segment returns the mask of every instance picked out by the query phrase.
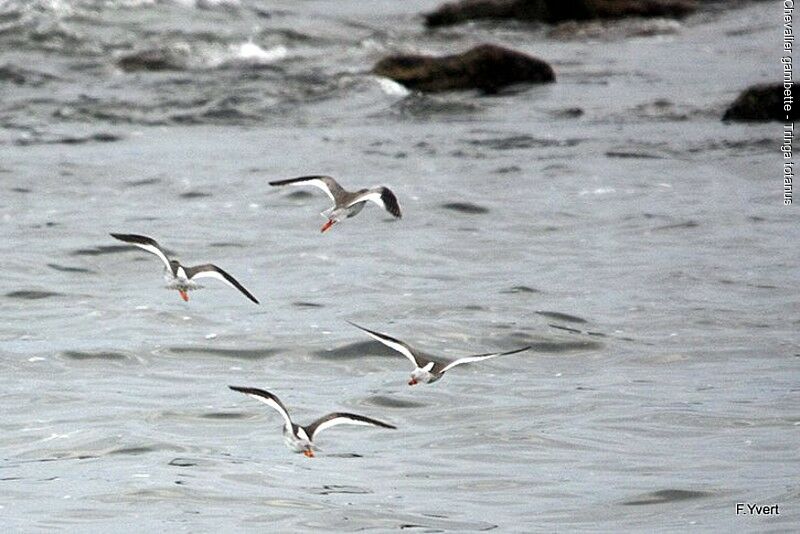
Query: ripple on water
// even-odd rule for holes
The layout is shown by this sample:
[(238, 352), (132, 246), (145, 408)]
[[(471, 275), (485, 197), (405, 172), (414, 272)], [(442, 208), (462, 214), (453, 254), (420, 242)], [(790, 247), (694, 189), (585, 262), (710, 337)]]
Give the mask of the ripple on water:
[(292, 302), (292, 306), (300, 308), (321, 308), (325, 306), (323, 305), (318, 303), (312, 302), (298, 301), (294, 301), (296, 302)]
[(134, 358), (121, 352), (107, 351), (88, 352), (82, 351), (64, 351), (60, 354), (67, 359), (82, 361), (85, 360), (96, 360), (119, 361), (131, 360)]
[(660, 504), (702, 498), (713, 495), (708, 492), (690, 490), (672, 489), (666, 489), (647, 493), (633, 499), (622, 502), (621, 505), (634, 506)]
[(513, 332), (510, 336), (514, 343), (523, 342), (530, 346), (532, 352), (559, 353), (584, 350), (598, 350), (603, 348), (604, 344), (590, 340), (572, 340), (568, 341), (546, 340), (531, 341), (534, 337), (528, 333), (519, 331), (520, 332)]
[(551, 318), (575, 323), (587, 323), (587, 320), (580, 317), (564, 313), (559, 312), (547, 311), (539, 311), (534, 312), (540, 315)]
[(537, 289), (527, 286), (522, 285), (518, 285), (501, 291), (501, 293), (506, 294), (522, 294), (541, 293), (541, 291)]
[(212, 195), (211, 193), (200, 191), (189, 191), (180, 194), (179, 197), (185, 199), (189, 199), (202, 198), (211, 197)]
[(428, 404), (420, 402), (382, 395), (373, 395), (362, 400), (357, 404), (367, 406), (374, 406), (392, 408), (419, 408), (428, 406)]
[(583, 140), (575, 138), (564, 139), (544, 138), (538, 138), (528, 135), (514, 135), (500, 138), (477, 139), (467, 141), (474, 146), (485, 147), (494, 150), (508, 150), (530, 148), (569, 147), (578, 145)]
[(311, 198), (314, 196), (312, 193), (305, 191), (293, 191), (285, 195), (286, 198), (294, 200), (303, 200)]
[(63, 295), (60, 293), (48, 291), (32, 290), (20, 290), (18, 291), (13, 291), (5, 294), (6, 298), (10, 298), (28, 300), (38, 300)]
[(219, 356), (227, 358), (250, 360), (258, 360), (270, 357), (281, 351), (281, 349), (267, 348), (241, 349), (213, 348), (197, 347), (171, 347), (167, 350), (174, 354), (205, 355)]
[(75, 273), (96, 273), (93, 270), (85, 268), (79, 267), (65, 266), (53, 263), (48, 263), (47, 266), (54, 270), (62, 272)]
[(365, 356), (385, 356), (394, 358), (397, 356), (397, 352), (376, 341), (362, 341), (348, 344), (334, 349), (326, 350), (316, 350), (313, 355), (321, 358), (332, 359), (352, 359), (361, 358)]
[(484, 214), (489, 213), (489, 209), (473, 203), (467, 202), (452, 202), (450, 203), (446, 203), (439, 205), (443, 208), (449, 210), (467, 214)]
[(226, 420), (247, 419), (252, 418), (252, 415), (242, 412), (210, 412), (206, 413), (202, 413), (199, 417), (204, 419), (221, 420)]
[(72, 256), (94, 256), (126, 252), (136, 250), (136, 247), (128, 245), (102, 245), (92, 248), (76, 249), (69, 254)]
[(698, 227), (700, 224), (699, 222), (692, 220), (687, 221), (673, 224), (665, 225), (653, 228), (653, 231), (659, 231), (681, 229), (685, 229)]
[(310, 488), (309, 492), (321, 495), (340, 494), (370, 494), (374, 491), (356, 486), (340, 485), (324, 485), (320, 488)]
[(577, 334), (581, 334), (599, 337), (609, 337), (605, 333), (593, 331), (586, 331), (574, 328), (567, 327), (554, 324), (547, 324), (552, 328), (561, 330)]
[(124, 184), (129, 187), (138, 187), (157, 184), (161, 182), (161, 179), (153, 177), (154, 178), (148, 178), (136, 180), (125, 181)]

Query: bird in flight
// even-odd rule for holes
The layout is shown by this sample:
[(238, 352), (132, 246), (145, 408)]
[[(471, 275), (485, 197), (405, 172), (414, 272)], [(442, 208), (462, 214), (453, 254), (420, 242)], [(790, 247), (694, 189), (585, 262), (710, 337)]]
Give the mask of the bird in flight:
[(463, 357), (450, 362), (435, 361), (426, 357), (406, 343), (382, 333), (373, 331), (348, 321), (352, 325), (360, 329), (378, 341), (400, 353), (409, 359), (415, 367), (411, 374), (408, 384), (412, 386), (418, 383), (432, 383), (441, 379), (446, 371), (460, 365), (484, 360), (500, 356), (513, 354), (529, 350), (530, 346), (506, 352), (499, 352), (475, 355)]
[(238, 290), (254, 303), (259, 304), (258, 300), (234, 278), (227, 272), (213, 264), (204, 264), (190, 267), (181, 265), (179, 261), (169, 259), (162, 248), (154, 239), (143, 235), (111, 233), (110, 235), (116, 239), (143, 249), (159, 257), (165, 266), (165, 279), (167, 283), (167, 288), (179, 291), (181, 298), (188, 302), (189, 298), (188, 291), (202, 288), (196, 280), (204, 278), (212, 278), (221, 281), (227, 285)]
[(345, 190), (333, 177), (320, 175), (313, 175), (269, 182), (273, 186), (283, 186), (287, 185), (300, 186), (314, 186), (324, 191), (334, 203), (332, 207), (322, 212), (322, 216), (328, 219), (321, 229), (322, 234), (342, 220), (357, 215), (369, 200), (387, 211), (396, 218), (401, 218), (402, 214), (398, 201), (395, 195), (389, 188), (381, 186), (352, 192)]
[(373, 426), (391, 429), (396, 429), (396, 427), (378, 420), (356, 414), (339, 412), (330, 413), (317, 419), (310, 424), (305, 426), (297, 425), (292, 421), (286, 408), (277, 396), (265, 390), (249, 387), (229, 386), (231, 390), (238, 391), (268, 405), (280, 413), (284, 420), (283, 435), (287, 447), (298, 453), (302, 453), (307, 457), (314, 457), (314, 451), (316, 447), (313, 441), (321, 431), (334, 426), (343, 424)]

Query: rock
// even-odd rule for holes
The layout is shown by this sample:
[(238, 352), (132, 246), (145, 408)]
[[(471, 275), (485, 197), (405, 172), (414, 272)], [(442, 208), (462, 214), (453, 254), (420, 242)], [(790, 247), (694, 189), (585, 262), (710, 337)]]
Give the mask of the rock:
[[(756, 85), (744, 90), (725, 112), (722, 120), (727, 121), (776, 121), (787, 122), (787, 113), (789, 122), (799, 119), (794, 103), (790, 112), (784, 111), (784, 84), (769, 84)], [(794, 92), (792, 83), (792, 95)]]
[(697, 5), (691, 0), (463, 0), (442, 5), (435, 11), (425, 15), (426, 25), (431, 27), (456, 24), (470, 20), (481, 19), (511, 19), (552, 23), (574, 20), (613, 19), (629, 17), (659, 17), (680, 18), (695, 11)]
[(522, 53), (495, 45), (485, 44), (471, 49), (461, 54), (441, 57), (421, 55), (400, 55), (387, 57), (377, 63), (373, 69), (373, 73), (390, 78), (408, 88), (431, 92), (437, 92), (451, 90), (480, 89), (488, 93), (494, 93), (506, 86), (517, 83), (544, 83), (556, 81), (552, 67), (544, 61)]
[(165, 48), (159, 48), (139, 51), (120, 57), (117, 61), (117, 66), (125, 72), (146, 71), (158, 71), (181, 70), (186, 68), (187, 58), (187, 53), (176, 48)]

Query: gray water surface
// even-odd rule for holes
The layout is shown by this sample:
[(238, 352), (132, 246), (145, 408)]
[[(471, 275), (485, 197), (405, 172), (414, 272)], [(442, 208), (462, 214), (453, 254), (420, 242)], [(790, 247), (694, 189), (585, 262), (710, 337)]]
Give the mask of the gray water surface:
[[(392, 531), (445, 532), (799, 530), (800, 420), (797, 216), (781, 199), (779, 126), (720, 123), (724, 108), (744, 86), (778, 78), (778, 10), (761, 3), (734, 10), (704, 12), (686, 20), (587, 25), (579, 33), (525, 25), (477, 24), (426, 33), (418, 16), (440, 2), (252, 2), (202, 9), (191, 2), (65, 1), (0, 3), (0, 218), (2, 222), (0, 306), (0, 406), (0, 516), (9, 531)], [(488, 40), (535, 54), (554, 64), (559, 82), (485, 97), (469, 92), (424, 97), (366, 73), (374, 62), (394, 50), (451, 53)], [(392, 185), (405, 214), (399, 222), (373, 206), (321, 236), (325, 195), (270, 188), (269, 180), (314, 173), (337, 175), (345, 186)], [(186, 304), (163, 286), (158, 259), (114, 241), (108, 232), (150, 234), (189, 265), (213, 261), (234, 275), (263, 302), (259, 307), (213, 279)], [(278, 393), (300, 424), (337, 409), (390, 421), (398, 430), (339, 426), (322, 434), (314, 460), (289, 452), (282, 443), (278, 414), (226, 386), (257, 386)], [(388, 333), (445, 358), (532, 345), (528, 352), (454, 369), (438, 384), (408, 388), (409, 361), (372, 342), (346, 320)], [(121, 56), (162, 47), (178, 50), (182, 63), (164, 72), (123, 72), (115, 65)], [(780, 504), (779, 517), (735, 516), (735, 503)]]

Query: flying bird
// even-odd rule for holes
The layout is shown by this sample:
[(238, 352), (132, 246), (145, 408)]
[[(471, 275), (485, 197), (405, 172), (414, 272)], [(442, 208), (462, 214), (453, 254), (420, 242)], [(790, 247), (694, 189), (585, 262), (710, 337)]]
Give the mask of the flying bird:
[(350, 192), (341, 187), (335, 179), (329, 176), (315, 175), (269, 182), (269, 185), (276, 186), (292, 185), (299, 186), (314, 186), (324, 191), (334, 203), (332, 207), (322, 212), (322, 216), (328, 219), (321, 229), (322, 234), (341, 220), (355, 216), (362, 210), (367, 201), (371, 201), (387, 211), (396, 218), (401, 218), (402, 214), (396, 195), (388, 188), (382, 186)]
[(352, 325), (360, 329), (376, 340), (391, 348), (407, 357), (415, 366), (408, 384), (412, 386), (418, 383), (432, 383), (441, 379), (446, 371), (460, 365), (480, 361), (500, 356), (513, 354), (529, 350), (530, 346), (511, 351), (482, 354), (463, 357), (450, 362), (440, 362), (429, 359), (404, 342), (384, 334), (367, 329), (352, 322), (347, 321)]
[(234, 278), (224, 270), (212, 264), (206, 264), (189, 267), (181, 265), (178, 261), (169, 259), (160, 245), (152, 238), (140, 235), (111, 233), (110, 235), (116, 239), (143, 249), (159, 257), (165, 266), (165, 279), (167, 283), (167, 288), (179, 291), (181, 298), (188, 302), (189, 298), (188, 291), (202, 288), (195, 280), (206, 278), (212, 278), (221, 281), (229, 286), (238, 290), (254, 303), (259, 304), (258, 300)]
[(373, 426), (391, 429), (396, 429), (395, 426), (367, 417), (355, 414), (338, 412), (331, 413), (323, 416), (306, 426), (297, 425), (292, 421), (286, 408), (277, 396), (265, 390), (249, 387), (229, 386), (231, 390), (238, 391), (266, 404), (280, 413), (284, 420), (283, 435), (287, 447), (298, 453), (302, 453), (307, 457), (314, 457), (314, 451), (316, 447), (313, 441), (321, 431), (334, 426), (343, 424)]

